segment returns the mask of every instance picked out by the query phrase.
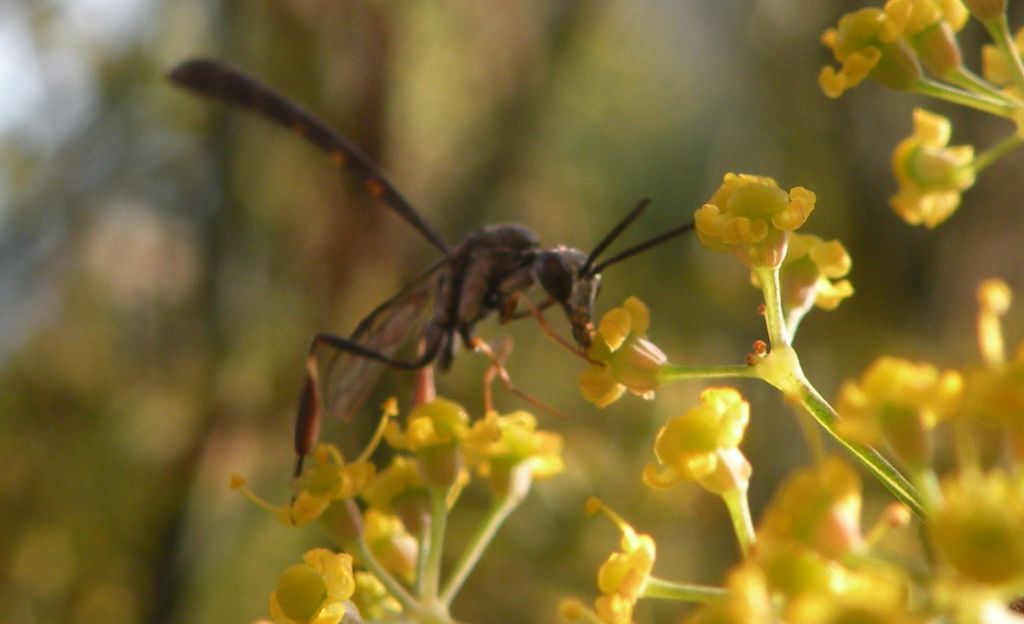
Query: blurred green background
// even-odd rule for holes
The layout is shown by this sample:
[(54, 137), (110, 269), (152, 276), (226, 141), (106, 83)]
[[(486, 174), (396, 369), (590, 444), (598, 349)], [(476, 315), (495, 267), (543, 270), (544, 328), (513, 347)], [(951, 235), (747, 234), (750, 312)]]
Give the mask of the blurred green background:
[[(954, 143), (990, 144), (1009, 130), (1007, 124), (867, 85), (831, 102), (815, 86), (819, 67), (829, 59), (819, 33), (860, 3), (768, 0), (455, 2), (114, 0), (6, 0), (0, 4), (0, 546), (0, 622), (247, 622), (266, 615), (267, 597), (279, 572), (322, 538), (315, 530), (289, 531), (227, 489), (229, 473), (246, 474), (257, 490), (280, 502), (288, 497), (292, 421), (307, 340), (319, 329), (347, 334), (360, 318), (437, 256), (432, 247), (298, 138), (247, 115), (194, 98), (169, 86), (162, 74), (189, 56), (213, 56), (241, 66), (317, 112), (361, 146), (451, 242), (483, 224), (509, 219), (531, 224), (546, 242), (589, 248), (639, 197), (651, 197), (654, 206), (622, 239), (623, 246), (686, 221), (728, 171), (756, 172), (817, 191), (819, 204), (806, 229), (845, 242), (853, 257), (856, 296), (832, 313), (812, 313), (796, 339), (807, 372), (826, 396), (883, 352), (953, 366), (973, 357), (974, 286), (994, 274), (1024, 293), (1024, 179), (1017, 154), (987, 171), (951, 221), (932, 232), (907, 227), (889, 211), (891, 149), (911, 130), (910, 111), (923, 104), (954, 119)], [(631, 396), (602, 412), (581, 401), (575, 382), (582, 365), (526, 321), (504, 327), (482, 322), (479, 335), (516, 337), (509, 367), (517, 386), (570, 412), (571, 419), (540, 418), (566, 437), (567, 474), (539, 485), (504, 529), (453, 608), (459, 620), (494, 622), (552, 621), (560, 595), (594, 596), (596, 568), (619, 541), (609, 522), (583, 518), (582, 501), (597, 494), (658, 541), (660, 577), (717, 583), (738, 555), (721, 503), (694, 486), (654, 494), (640, 485), (657, 426), (695, 401), (700, 383), (667, 388), (650, 404)], [(607, 270), (600, 311), (635, 293), (653, 308), (652, 336), (677, 363), (738, 363), (764, 331), (747, 274), (733, 258), (701, 250), (691, 236)], [(773, 390), (753, 382), (739, 384), (754, 408), (745, 449), (755, 468), (751, 495), (756, 517), (787, 470), (808, 460), (793, 414)], [(440, 392), (480, 412), (483, 358), (465, 355), (438, 381)], [(485, 489), (470, 488), (451, 521), (454, 554), (487, 506)], [(390, 372), (376, 398), (393, 392), (408, 407), (412, 376)], [(643, 605), (638, 622), (672, 621), (684, 612), (677, 605)], [(982, 30), (972, 23), (960, 36), (974, 68)], [(498, 392), (499, 408), (523, 407), (517, 398)]]

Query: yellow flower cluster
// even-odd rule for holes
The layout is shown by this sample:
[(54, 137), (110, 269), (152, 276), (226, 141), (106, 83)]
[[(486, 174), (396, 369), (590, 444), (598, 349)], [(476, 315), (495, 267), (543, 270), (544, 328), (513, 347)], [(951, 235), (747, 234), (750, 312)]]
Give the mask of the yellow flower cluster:
[[(394, 399), (384, 404), (384, 416), (372, 441), (354, 462), (346, 462), (337, 448), (323, 443), (315, 450), (312, 461), (295, 480), (296, 491), (290, 503), (277, 507), (256, 496), (240, 477), (232, 477), (232, 487), (243, 491), (248, 498), (289, 526), (301, 526), (315, 520), (368, 570), (352, 575), (353, 557), (320, 549), (308, 552), (304, 563), (287, 568), (271, 598), (271, 616), (280, 624), (337, 624), (346, 614), (346, 602), (351, 596), (367, 617), (396, 616), (416, 604), (403, 587), (416, 585), (423, 570), (419, 552), (438, 512), (437, 500), (443, 508), (450, 509), (470, 477), (470, 467), (489, 480), (493, 492), (509, 513), (526, 495), (534, 479), (551, 477), (563, 470), (561, 436), (537, 429), (535, 417), (521, 410), (504, 416), (493, 412), (472, 424), (463, 406), (440, 397), (412, 409), (404, 428), (390, 418), (398, 414)], [(386, 468), (378, 472), (369, 458), (382, 439), (398, 452)], [(365, 511), (354, 502), (358, 496), (367, 504)], [(448, 607), (427, 606), (441, 613)], [(441, 559), (435, 555), (433, 560), (438, 567)]]
[(922, 77), (922, 64), (935, 76), (943, 78), (962, 68), (962, 58), (954, 33), (964, 27), (969, 12), (959, 0), (889, 0), (883, 8), (865, 8), (843, 16), (836, 28), (829, 29), (823, 34), (822, 42), (831, 49), (835, 60), (841, 64), (838, 70), (831, 66), (824, 67), (819, 76), (819, 84), (827, 96), (837, 98), (847, 90), (856, 86), (869, 76), (884, 85), (897, 90), (911, 89)]

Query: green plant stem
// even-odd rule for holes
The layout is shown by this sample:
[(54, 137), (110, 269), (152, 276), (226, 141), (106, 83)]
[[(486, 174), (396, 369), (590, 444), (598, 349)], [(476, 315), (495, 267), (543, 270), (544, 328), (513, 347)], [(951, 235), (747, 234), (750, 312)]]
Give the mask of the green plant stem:
[(767, 331), (772, 349), (791, 346), (791, 338), (786, 323), (782, 305), (781, 292), (778, 267), (758, 267), (754, 269), (760, 283), (765, 303), (764, 313)]
[(429, 488), (431, 507), (431, 518), (426, 557), (421, 588), (421, 597), (425, 602), (432, 603), (437, 601), (439, 587), (440, 583), (441, 567), (448, 512), (447, 505), (447, 489), (438, 487)]
[(423, 581), (426, 575), (425, 572), (426, 568), (427, 556), (430, 540), (427, 534), (421, 531), (421, 533), (417, 538), (417, 549), (416, 572), (414, 591), (416, 595), (423, 595)]
[(779, 390), (792, 401), (799, 402), (810, 415), (838, 442), (856, 457), (861, 464), (915, 514), (921, 517), (925, 517), (925, 507), (920, 495), (909, 481), (874, 449), (847, 440), (838, 434), (835, 427), (839, 417), (832, 406), (822, 397), (808, 380), (802, 370), (797, 353), (790, 345), (785, 329), (778, 275), (778, 269), (759, 267), (756, 271), (764, 296), (766, 322), (771, 340), (771, 350), (754, 368), (756, 375)]
[(695, 584), (679, 583), (665, 580), (651, 576), (648, 581), (643, 593), (643, 598), (654, 598), (667, 599), (688, 602), (706, 603), (725, 596), (728, 592), (725, 588)]
[(1024, 142), (1024, 138), (1015, 132), (994, 145), (984, 152), (976, 156), (973, 162), (975, 173), (979, 173), (1014, 149), (1018, 147)]
[(978, 110), (1002, 117), (1011, 117), (1013, 113), (1019, 107), (1008, 104), (1005, 100), (998, 100), (988, 97), (972, 93), (930, 80), (921, 78), (910, 88), (914, 92)]
[(803, 379), (797, 397), (801, 404), (822, 427), (838, 442), (858, 459), (865, 468), (916, 515), (922, 518), (926, 517), (926, 508), (920, 495), (911, 483), (883, 457), (875, 449), (849, 441), (838, 434), (835, 427), (839, 417), (832, 407), (816, 390), (810, 383)]
[(378, 579), (388, 592), (392, 596), (401, 604), (404, 611), (410, 613), (418, 611), (420, 606), (416, 599), (385, 569), (380, 564), (369, 550), (364, 538), (360, 535), (360, 538), (347, 546), (347, 549), (353, 550), (358, 557), (359, 563)]
[(499, 528), (518, 505), (522, 498), (507, 495), (494, 501), (486, 516), (460, 557), (441, 592), (440, 599), (445, 605), (449, 605), (461, 588), (469, 574), (474, 568)]
[(745, 558), (750, 555), (750, 550), (755, 541), (756, 536), (750, 512), (747, 496), (747, 490), (744, 486), (742, 490), (734, 488), (722, 494), (722, 498), (728, 509), (742, 554)]
[(665, 383), (688, 379), (734, 378), (738, 377), (749, 378), (757, 376), (752, 367), (745, 364), (737, 365), (703, 366), (686, 366), (667, 363), (658, 372), (658, 383)]
[(993, 99), (1006, 101), (1006, 96), (994, 85), (985, 79), (965, 67), (961, 66), (945, 74), (944, 79), (948, 82), (956, 86)]
[(998, 49), (1010, 66), (1015, 86), (1019, 92), (1024, 92), (1024, 65), (1018, 52), (1007, 22), (1007, 17), (1005, 12), (997, 16), (984, 20), (983, 23), (992, 38)]

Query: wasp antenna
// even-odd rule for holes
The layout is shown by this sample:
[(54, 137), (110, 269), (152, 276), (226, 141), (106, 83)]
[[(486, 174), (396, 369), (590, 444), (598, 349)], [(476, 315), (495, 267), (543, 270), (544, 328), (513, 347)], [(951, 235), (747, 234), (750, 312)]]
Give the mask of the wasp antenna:
[(694, 229), (695, 223), (691, 221), (638, 244), (625, 250), (606, 260), (594, 266), (590, 271), (594, 274), (598, 273), (608, 266), (619, 262)]
[(649, 198), (643, 198), (637, 202), (635, 206), (619, 223), (614, 226), (594, 248), (589, 255), (578, 273), (582, 276), (598, 272), (591, 268), (597, 257), (645, 210), (650, 203)]

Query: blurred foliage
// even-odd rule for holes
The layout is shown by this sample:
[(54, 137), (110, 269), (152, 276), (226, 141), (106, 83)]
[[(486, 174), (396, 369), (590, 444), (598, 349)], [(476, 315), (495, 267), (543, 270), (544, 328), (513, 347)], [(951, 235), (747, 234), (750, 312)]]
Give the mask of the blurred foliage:
[[(190, 55), (215, 56), (245, 68), (325, 117), (375, 159), (449, 241), (483, 224), (509, 219), (531, 224), (546, 242), (589, 248), (640, 196), (653, 198), (653, 207), (622, 241), (639, 240), (687, 220), (728, 171), (752, 171), (813, 189), (820, 196), (811, 229), (844, 240), (854, 259), (855, 297), (834, 313), (811, 316), (799, 344), (807, 372), (826, 393), (882, 352), (956, 362), (972, 355), (973, 288), (981, 278), (999, 274), (1020, 292), (1024, 283), (1019, 157), (987, 171), (958, 214), (934, 233), (910, 229), (889, 212), (886, 201), (894, 189), (888, 153), (910, 129), (910, 103), (870, 85), (835, 103), (820, 95), (815, 78), (827, 55), (818, 34), (857, 3), (781, 1), (426, 3), (199, 0), (9, 0), (0, 7), (0, 70), (6, 103), (0, 107), (0, 539), (0, 622), (245, 622), (264, 616), (272, 581), (299, 550), (292, 536), (226, 489), (229, 472), (249, 474), (259, 489), (287, 497), (291, 425), (307, 340), (318, 330), (346, 331), (436, 255), (430, 246), (302, 141), (256, 119), (175, 91), (162, 78), (167, 68)], [(583, 520), (582, 501), (596, 493), (657, 539), (663, 552), (689, 552), (688, 559), (658, 562), (663, 575), (715, 582), (736, 557), (729, 521), (719, 503), (691, 487), (675, 498), (638, 487), (658, 424), (693, 402), (700, 387), (673, 387), (652, 403), (629, 399), (601, 413), (585, 405), (574, 385), (582, 365), (525, 321), (502, 328), (489, 321), (477, 329), (483, 337), (515, 336), (509, 368), (517, 385), (573, 414), (545, 423), (567, 436), (568, 474), (541, 486), (500, 535), (453, 609), (460, 620), (496, 622), (551, 621), (559, 595), (592, 593), (595, 569), (616, 537), (607, 525)], [(606, 271), (602, 310), (635, 293), (653, 308), (652, 336), (680, 363), (738, 362), (763, 331), (744, 269), (727, 258), (700, 252), (691, 238), (671, 243)], [(750, 384), (753, 420), (745, 448), (755, 468), (752, 495), (755, 517), (783, 471), (805, 460), (794, 420), (772, 390)], [(463, 356), (439, 382), (440, 392), (479, 409), (483, 359)], [(983, 142), (994, 122), (954, 110), (956, 132)], [(391, 372), (379, 392), (410, 401), (411, 376)], [(516, 398), (499, 393), (499, 405), (519, 408)]]

